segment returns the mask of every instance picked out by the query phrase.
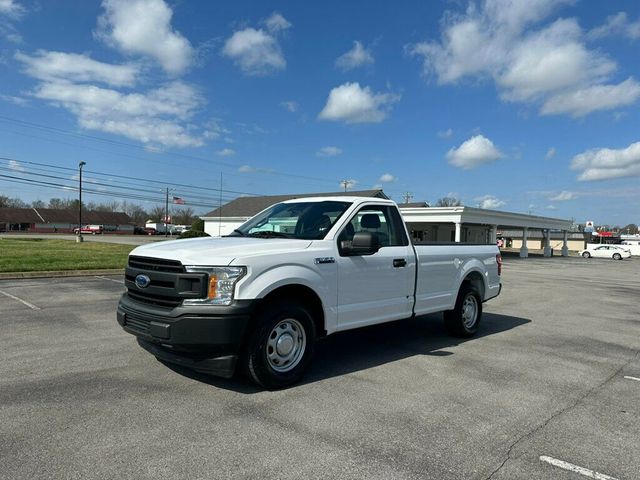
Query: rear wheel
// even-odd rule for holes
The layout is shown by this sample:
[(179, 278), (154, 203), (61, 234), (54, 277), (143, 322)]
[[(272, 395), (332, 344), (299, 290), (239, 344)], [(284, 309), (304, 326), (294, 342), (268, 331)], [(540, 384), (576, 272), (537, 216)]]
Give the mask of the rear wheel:
[(296, 382), (301, 378), (309, 363), (313, 352), (315, 340), (315, 326), (311, 315), (304, 306), (287, 302), (279, 302), (267, 306), (257, 319), (255, 328), (249, 339), (244, 359), (245, 368), (251, 379), (258, 384), (269, 389), (281, 388)]
[(622, 256), (618, 253), (614, 253), (613, 255), (613, 259), (616, 260), (622, 260)]
[(482, 299), (477, 291), (467, 284), (463, 284), (459, 292), (454, 309), (444, 312), (444, 318), (445, 326), (449, 332), (456, 336), (463, 337), (471, 337), (477, 332), (482, 314)]
[(591, 256), (592, 255), (588, 252), (586, 251), (582, 253), (583, 258), (590, 258)]

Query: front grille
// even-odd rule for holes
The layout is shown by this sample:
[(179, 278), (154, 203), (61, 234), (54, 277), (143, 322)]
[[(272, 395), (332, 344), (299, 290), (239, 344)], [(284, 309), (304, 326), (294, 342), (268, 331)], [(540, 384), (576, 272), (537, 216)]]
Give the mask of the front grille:
[(182, 298), (176, 297), (161, 296), (152, 294), (131, 288), (128, 289), (128, 294), (131, 299), (139, 302), (162, 307), (169, 308), (174, 308), (180, 305), (182, 301)]
[(138, 333), (148, 335), (150, 331), (150, 321), (147, 320), (140, 317), (135, 317), (128, 314), (125, 317), (125, 324), (129, 329), (133, 330)]
[(147, 257), (131, 256), (129, 258), (129, 267), (142, 270), (153, 271), (175, 273), (182, 273), (186, 271), (179, 261)]

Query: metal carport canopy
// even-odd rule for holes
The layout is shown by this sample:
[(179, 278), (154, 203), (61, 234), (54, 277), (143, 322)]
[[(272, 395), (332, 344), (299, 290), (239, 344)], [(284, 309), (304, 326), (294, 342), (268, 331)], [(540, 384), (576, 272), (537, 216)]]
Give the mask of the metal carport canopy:
[(498, 211), (464, 206), (456, 207), (431, 207), (403, 208), (399, 204), (403, 218), (407, 222), (442, 223), (450, 223), (477, 224), (495, 226), (504, 226), (520, 228), (559, 230), (567, 231), (571, 230), (573, 222), (569, 220), (509, 212)]

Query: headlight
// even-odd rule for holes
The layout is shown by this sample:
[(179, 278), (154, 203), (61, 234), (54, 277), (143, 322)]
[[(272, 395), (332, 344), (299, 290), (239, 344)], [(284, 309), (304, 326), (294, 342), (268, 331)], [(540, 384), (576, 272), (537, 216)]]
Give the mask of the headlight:
[(230, 305), (233, 299), (236, 282), (244, 275), (246, 271), (245, 267), (213, 267), (185, 266), (186, 271), (190, 273), (208, 273), (208, 279), (207, 297), (198, 299), (185, 299), (182, 305)]

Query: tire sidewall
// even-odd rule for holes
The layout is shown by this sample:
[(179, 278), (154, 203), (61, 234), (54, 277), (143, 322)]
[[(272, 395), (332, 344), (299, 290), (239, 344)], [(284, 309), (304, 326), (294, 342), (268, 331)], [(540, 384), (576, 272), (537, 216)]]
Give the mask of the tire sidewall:
[(583, 258), (590, 258), (591, 255), (587, 252), (584, 252), (582, 255)]
[[(458, 295), (454, 309), (444, 312), (445, 325), (450, 332), (455, 335), (461, 337), (472, 337), (478, 330), (482, 315), (482, 301), (478, 292), (470, 286), (462, 286)], [(474, 296), (476, 301), (476, 320), (472, 327), (467, 327), (464, 323), (462, 316), (463, 305), (465, 300), (469, 295)]]
[(614, 253), (616, 254), (613, 254), (613, 259), (616, 260), (622, 260), (622, 256), (618, 253)]
[[(255, 382), (268, 389), (278, 389), (294, 383), (300, 379), (307, 367), (313, 354), (315, 339), (315, 326), (311, 315), (305, 307), (296, 303), (279, 302), (268, 306), (260, 313), (256, 319), (255, 327), (249, 339), (245, 356), (245, 361), (248, 374)], [(299, 362), (292, 370), (285, 372), (276, 372), (268, 362), (266, 350), (268, 337), (274, 327), (282, 320), (288, 318), (296, 319), (305, 329), (306, 341), (305, 350)]]

